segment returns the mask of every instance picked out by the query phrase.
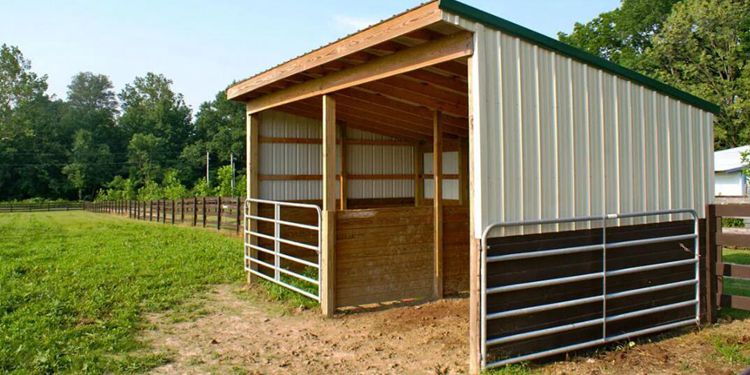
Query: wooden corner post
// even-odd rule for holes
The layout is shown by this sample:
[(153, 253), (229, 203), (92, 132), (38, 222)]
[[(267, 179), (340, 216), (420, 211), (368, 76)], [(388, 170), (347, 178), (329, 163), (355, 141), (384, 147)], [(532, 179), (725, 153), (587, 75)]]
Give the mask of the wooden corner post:
[(481, 267), (481, 239), (474, 236), (478, 230), (484, 229), (476, 227), (481, 224), (476, 222), (476, 210), (481, 210), (481, 204), (477, 204), (478, 193), (482, 191), (477, 187), (481, 186), (481, 172), (478, 167), (480, 160), (474, 160), (481, 143), (478, 137), (479, 131), (477, 131), (480, 125), (473, 114), (478, 110), (477, 105), (479, 101), (475, 101), (477, 93), (474, 85), (478, 83), (476, 65), (477, 61), (473, 56), (468, 58), (468, 101), (469, 105), (468, 158), (468, 182), (469, 224), (470, 228), (469, 281), (469, 375), (475, 375), (480, 374), (482, 361), (481, 354)]
[(433, 174), (434, 190), (433, 198), (434, 212), (434, 275), (433, 290), (435, 298), (443, 298), (443, 219), (442, 184), (443, 178), (442, 174), (443, 152), (442, 125), (442, 113), (437, 110), (434, 114), (433, 129)]
[(335, 310), (335, 244), (336, 194), (336, 112), (334, 97), (328, 95), (323, 95), (322, 134), (322, 170), (322, 211), (321, 246), (320, 299), (323, 316), (332, 316)]
[[(259, 182), (258, 178), (259, 158), (259, 136), (260, 118), (258, 113), (252, 114), (248, 113), (246, 134), (246, 198), (259, 198)], [(258, 215), (258, 205), (254, 203), (248, 206), (248, 214), (253, 215)], [(250, 228), (245, 228), (245, 231), (257, 231), (257, 221), (246, 221), (250, 223)], [(257, 257), (257, 250), (245, 248), (246, 255), (253, 257)], [(258, 270), (258, 265), (245, 260), (246, 267), (254, 270)], [(253, 282), (259, 278), (250, 272), (247, 272), (247, 278), (248, 282)], [(245, 232), (244, 237), (246, 244), (249, 238), (257, 246), (257, 238), (251, 237)]]

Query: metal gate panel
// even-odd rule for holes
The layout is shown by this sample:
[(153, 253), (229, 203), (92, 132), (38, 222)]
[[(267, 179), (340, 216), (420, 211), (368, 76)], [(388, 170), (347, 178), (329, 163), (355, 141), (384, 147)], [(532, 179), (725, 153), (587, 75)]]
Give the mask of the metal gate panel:
[[(320, 254), (321, 234), (321, 210), (318, 205), (248, 198), (245, 203), (244, 251), (245, 267), (246, 271), (264, 279), (278, 284), (320, 302), (320, 266), (321, 258)], [(316, 216), (316, 225), (302, 223), (282, 220), (281, 213), (281, 207), (292, 207), (312, 210)], [(281, 228), (286, 227), (292, 227), (317, 233), (317, 243), (314, 245), (293, 240), (289, 238), (283, 238)], [(313, 278), (300, 274), (282, 266), (282, 259), (316, 269), (317, 278)], [(311, 261), (282, 252), (282, 244), (289, 245), (301, 250), (315, 252), (316, 263)], [(257, 212), (253, 215), (250, 210), (252, 204), (263, 204), (272, 205), (274, 214), (272, 218), (260, 216)], [(287, 282), (288, 278), (297, 279), (316, 286), (318, 291), (316, 295)], [(258, 222), (265, 222), (273, 224), (273, 235), (261, 233), (257, 228)], [(273, 271), (273, 276), (268, 275), (253, 268), (252, 264)], [(260, 238), (269, 241), (273, 244), (273, 249), (266, 248), (259, 245)], [(260, 259), (260, 254), (267, 254), (273, 258), (273, 264)]]
[[(485, 228), (481, 240), (481, 362), (483, 369), (550, 356), (646, 334), (699, 323), (700, 318), (699, 253), (699, 227), (696, 211), (688, 209), (670, 210), (571, 218), (509, 222), (492, 224)], [(580, 222), (599, 223), (601, 232), (601, 243), (498, 255), (488, 257), (488, 236), (494, 229), (535, 225), (574, 223)], [(487, 265), (512, 261), (583, 253), (600, 252), (602, 265), (599, 271), (576, 275), (524, 282), (499, 286), (488, 286), (487, 275)], [(601, 280), (601, 294), (556, 302), (487, 313), (487, 296), (517, 291), (521, 291), (573, 283), (573, 282)], [(601, 302), (601, 315), (597, 318), (501, 336), (487, 337), (487, 321), (524, 316), (547, 311), (584, 305)], [(693, 233), (615, 242), (607, 241), (608, 222), (614, 220), (662, 215), (691, 215), (693, 224)], [(686, 240), (693, 242), (692, 257), (688, 259), (674, 260), (612, 270), (607, 270), (608, 250)], [(487, 363), (488, 347), (558, 334), (583, 328), (601, 326), (601, 336), (595, 339), (505, 358)], [(643, 287), (607, 293), (607, 278), (686, 265), (694, 265), (694, 273), (692, 278)], [(694, 285), (694, 297), (688, 300), (607, 316), (607, 303), (628, 297)], [(695, 306), (692, 318), (608, 336), (607, 324), (637, 317), (688, 307)]]

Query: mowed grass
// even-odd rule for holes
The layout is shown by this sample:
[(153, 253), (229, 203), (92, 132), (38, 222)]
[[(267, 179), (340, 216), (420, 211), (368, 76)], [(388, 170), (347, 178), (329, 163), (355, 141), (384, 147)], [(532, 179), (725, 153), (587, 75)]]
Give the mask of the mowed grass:
[[(750, 280), (725, 277), (723, 281), (723, 294), (745, 296), (750, 297)], [(737, 264), (750, 265), (750, 249), (739, 249), (725, 248), (722, 250), (723, 260), (726, 263), (733, 263)], [(746, 311), (729, 308), (724, 308), (722, 311), (722, 315), (736, 319), (745, 319), (750, 318), (750, 312)]]
[(107, 215), (84, 212), (0, 214), (0, 373), (115, 373), (144, 371), (169, 361), (168, 354), (153, 353), (139, 338), (139, 332), (146, 324), (144, 313), (163, 311), (181, 306), (192, 297), (198, 296), (213, 284), (240, 282), (244, 278), (241, 239), (222, 236), (205, 230), (139, 222)]

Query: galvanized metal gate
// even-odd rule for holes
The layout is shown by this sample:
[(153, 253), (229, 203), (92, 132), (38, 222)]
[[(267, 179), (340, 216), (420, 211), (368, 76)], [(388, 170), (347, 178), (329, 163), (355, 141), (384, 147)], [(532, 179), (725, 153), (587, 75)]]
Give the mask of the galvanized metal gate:
[[(321, 209), (317, 205), (248, 198), (245, 204), (244, 248), (245, 270), (257, 276), (285, 287), (320, 302), (320, 266), (321, 258), (320, 254), (321, 234)], [(282, 207), (291, 207), (308, 210), (315, 215), (316, 221), (314, 225), (282, 219)], [(284, 238), (282, 230), (285, 226), (315, 232), (317, 240), (315, 244), (299, 242), (290, 238)], [(253, 204), (273, 205), (273, 217), (264, 217), (257, 213), (251, 214), (251, 208)], [(315, 278), (296, 272), (289, 268), (293, 263), (315, 271)], [(272, 233), (261, 233), (257, 226), (262, 222), (270, 223), (274, 226)], [(289, 251), (284, 251), (284, 247), (293, 249), (297, 252), (313, 253), (306, 259), (300, 256), (294, 256)], [(315, 292), (304, 290), (301, 284), (305, 283), (313, 285)], [(261, 241), (272, 244), (272, 248), (260, 246)], [(271, 272), (260, 272), (261, 268)], [(268, 257), (272, 259), (273, 263), (269, 262)], [(265, 255), (266, 260), (261, 259)]]
[[(488, 368), (545, 357), (670, 329), (700, 323), (699, 254), (699, 233), (698, 218), (695, 210), (681, 209), (622, 214), (610, 214), (604, 216), (524, 221), (491, 224), (484, 230), (481, 241), (481, 355), (482, 367)], [(587, 245), (550, 248), (538, 251), (516, 252), (499, 255), (488, 256), (488, 239), (491, 233), (499, 228), (564, 224), (565, 223), (590, 223), (594, 229), (601, 230), (601, 242)], [(487, 265), (513, 261), (583, 253), (600, 251), (602, 268), (596, 272), (527, 282), (499, 285), (487, 285)], [(488, 298), (510, 292), (563, 285), (584, 280), (601, 280), (601, 294), (501, 311), (487, 311)], [(529, 331), (517, 332), (502, 336), (487, 337), (487, 322), (514, 317), (526, 317), (547, 311), (601, 302), (601, 317)], [(690, 233), (626, 241), (610, 242), (607, 238), (608, 224), (615, 220), (650, 217), (663, 215), (691, 217), (694, 230)], [(607, 264), (608, 251), (631, 247), (663, 243), (674, 241), (692, 241), (692, 256), (686, 259), (649, 264), (637, 267), (608, 269)], [(601, 335), (583, 342), (565, 343), (554, 348), (507, 357), (495, 357), (488, 361), (488, 348), (498, 345), (520, 342), (524, 340), (556, 335), (586, 327), (601, 327)], [(607, 278), (694, 264), (695, 271), (693, 277), (661, 284), (613, 292), (607, 291)], [(693, 286), (695, 290), (694, 297), (687, 300), (607, 316), (607, 302), (643, 294)], [(606, 324), (657, 313), (665, 313), (694, 305), (694, 316), (642, 329), (612, 335), (608, 333)]]

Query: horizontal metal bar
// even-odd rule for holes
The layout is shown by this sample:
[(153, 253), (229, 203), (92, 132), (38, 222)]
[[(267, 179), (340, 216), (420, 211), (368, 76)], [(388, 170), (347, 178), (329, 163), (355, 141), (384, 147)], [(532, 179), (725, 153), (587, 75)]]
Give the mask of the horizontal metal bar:
[(320, 213), (321, 210), (320, 207), (314, 204), (309, 204), (292, 202), (280, 201), (267, 200), (254, 198), (246, 198), (246, 202), (266, 204), (276, 205), (283, 206), (292, 207), (307, 208), (314, 209)]
[(487, 257), (487, 263), (524, 259), (548, 256), (571, 254), (604, 249), (602, 244), (597, 244), (595, 245), (590, 245), (570, 247), (557, 249), (519, 253), (495, 256)]
[(299, 258), (287, 255), (283, 253), (276, 253), (272, 250), (267, 249), (260, 246), (254, 245), (252, 244), (248, 244), (248, 247), (252, 248), (259, 251), (272, 255), (278, 255), (282, 258), (288, 260), (301, 264), (319, 269), (319, 265), (315, 263)]
[(605, 340), (600, 338), (600, 339), (590, 341), (549, 350), (515, 357), (499, 361), (488, 363), (484, 368), (492, 368), (514, 363), (532, 360), (545, 357), (577, 350), (593, 346), (604, 344)]
[(283, 225), (296, 227), (313, 231), (318, 231), (321, 229), (317, 226), (311, 225), (292, 222), (281, 220), (274, 220), (276, 219), (252, 215), (246, 215), (246, 218), (256, 220), (273, 223), (278, 223)]
[(273, 241), (278, 241), (287, 244), (307, 249), (314, 251), (319, 252), (319, 247), (317, 246), (301, 243), (295, 241), (289, 240), (282, 238), (276, 238), (272, 236), (257, 232), (253, 231), (247, 231), (246, 229), (245, 234), (249, 235), (267, 239)]
[(486, 289), (486, 294), (490, 294), (513, 291), (530, 288), (534, 288), (548, 286), (563, 284), (573, 282), (595, 279), (603, 277), (604, 273), (601, 272), (587, 274), (574, 276), (544, 280), (524, 283), (514, 284)]
[(643, 245), (676, 241), (683, 240), (692, 240), (697, 238), (697, 234), (686, 234), (682, 235), (678, 235), (665, 237), (660, 237), (647, 239), (643, 239), (611, 243), (607, 243), (607, 249), (612, 249)]
[(695, 264), (697, 260), (693, 258), (690, 259), (661, 263), (652, 264), (650, 265), (627, 268), (607, 271), (607, 276), (617, 276), (634, 273), (643, 272), (660, 269), (673, 267), (683, 265)]
[(613, 293), (607, 294), (607, 299), (615, 299), (654, 292), (669, 289), (685, 286), (695, 285), (699, 281), (692, 279), (694, 280), (690, 280), (684, 281), (665, 284), (653, 286)]
[(601, 318), (586, 321), (568, 324), (560, 326), (554, 327), (533, 331), (508, 336), (487, 340), (486, 344), (489, 346), (498, 345), (505, 343), (527, 339), (569, 331), (601, 324), (604, 320)]
[(486, 368), (492, 368), (514, 363), (522, 362), (573, 351), (589, 347), (622, 340), (630, 338), (680, 327), (689, 325), (696, 324), (696, 319), (682, 321), (668, 324), (632, 332), (620, 335), (608, 337), (605, 339), (600, 339), (563, 347), (516, 357), (490, 363), (486, 364)]
[(679, 214), (691, 214), (696, 220), (698, 217), (697, 212), (692, 209), (671, 209), (667, 210), (662, 210), (643, 212), (628, 213), (616, 214), (611, 214), (607, 217), (613, 216), (612, 218), (618, 219), (639, 217), (650, 216), (670, 215)]
[(688, 301), (682, 302), (666, 305), (664, 305), (647, 309), (639, 310), (623, 314), (610, 316), (606, 318), (606, 322), (611, 322), (623, 320), (650, 314), (669, 310), (676, 309), (682, 307), (691, 306), (696, 304), (699, 302), (696, 300), (692, 300)]
[(263, 261), (261, 261), (255, 258), (249, 256), (245, 258), (251, 262), (252, 262), (280, 272), (285, 274), (316, 285), (319, 285), (319, 282), (316, 280), (296, 273), (281, 267), (276, 267), (273, 265)]
[(561, 302), (540, 305), (512, 310), (489, 314), (485, 317), (488, 320), (498, 319), (533, 313), (574, 306), (601, 301), (605, 298), (602, 295)]
[(695, 325), (699, 324), (699, 320), (694, 318), (693, 319), (681, 321), (640, 330), (619, 335), (607, 337), (607, 342), (613, 342), (632, 338), (638, 336), (662, 331), (677, 328), (684, 326), (691, 325)]
[(320, 301), (319, 297), (313, 294), (296, 287), (280, 281), (278, 281), (262, 273), (257, 271), (250, 268), (246, 268), (246, 272), (247, 271), (255, 275), (265, 279), (269, 281), (283, 286), (301, 294), (305, 296), (313, 299), (318, 302)]

